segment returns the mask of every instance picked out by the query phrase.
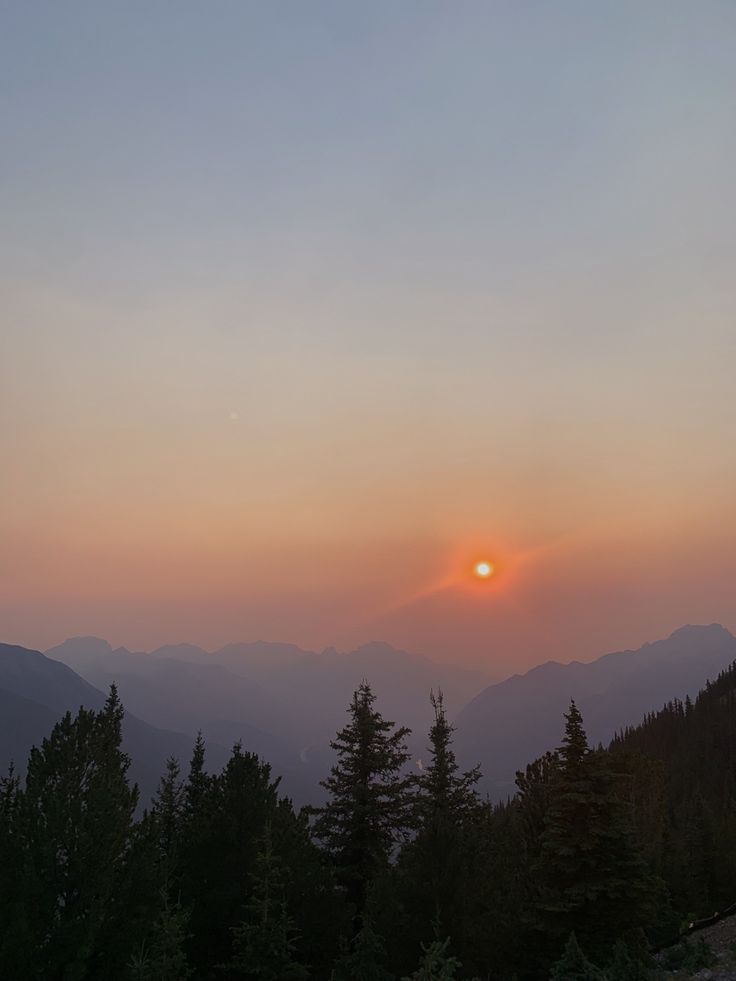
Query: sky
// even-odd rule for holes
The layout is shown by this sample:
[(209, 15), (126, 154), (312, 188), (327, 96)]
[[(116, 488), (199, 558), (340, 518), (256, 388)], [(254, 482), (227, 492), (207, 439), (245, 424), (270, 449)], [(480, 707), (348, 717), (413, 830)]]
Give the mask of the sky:
[[(686, 622), (720, 622), (736, 630), (736, 277), (736, 6), (728, 0), (413, 2), (71, 2), (0, 3), (0, 631), (3, 640), (43, 649), (71, 635), (92, 633), (136, 649), (185, 640), (211, 648), (235, 640), (265, 639), (344, 647), (376, 639), (501, 675), (553, 657), (587, 659), (662, 636)], [(478, 559), (493, 561), (496, 575), (481, 583), (471, 575)]]

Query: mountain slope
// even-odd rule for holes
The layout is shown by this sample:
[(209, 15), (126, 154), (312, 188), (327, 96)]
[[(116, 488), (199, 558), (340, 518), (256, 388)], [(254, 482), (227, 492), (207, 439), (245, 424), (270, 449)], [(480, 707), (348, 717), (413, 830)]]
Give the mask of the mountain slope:
[(481, 691), (457, 716), (457, 751), (465, 763), (482, 762), (486, 789), (497, 798), (513, 792), (515, 771), (559, 743), (559, 720), (573, 697), (582, 711), (591, 743), (608, 742), (619, 729), (635, 722), (670, 699), (696, 695), (708, 679), (716, 676), (736, 659), (736, 638), (717, 623), (706, 626), (686, 626), (674, 632), (669, 638), (629, 651), (610, 653), (590, 663), (572, 662), (568, 664), (549, 662)]
[[(31, 745), (39, 744), (59, 718), (67, 711), (76, 712), (80, 706), (100, 710), (107, 696), (79, 676), (69, 667), (38, 652), (13, 645), (0, 644), (0, 770), (4, 772), (10, 762), (14, 762), (17, 770), (23, 771)], [(193, 740), (190, 736), (155, 727), (126, 711), (123, 727), (123, 748), (131, 755), (131, 778), (140, 785), (142, 802), (146, 804), (156, 789), (168, 756), (176, 756), (185, 767), (192, 752)], [(226, 753), (222, 747), (212, 743), (208, 748), (209, 766), (218, 767), (225, 763)]]
[[(276, 764), (292, 765), (295, 759), (304, 760), (329, 753), (329, 740), (344, 722), (345, 710), (353, 691), (365, 677), (373, 684), (384, 716), (412, 727), (422, 748), (431, 715), (429, 689), (442, 687), (449, 710), (456, 710), (481, 688), (485, 679), (482, 674), (437, 663), (378, 641), (344, 654), (330, 648), (318, 653), (302, 650), (294, 645), (260, 642), (229, 645), (209, 654), (191, 645), (170, 645), (148, 654), (116, 648), (97, 638), (73, 638), (46, 652), (48, 656), (66, 662), (95, 686), (105, 689), (113, 680), (118, 684), (123, 701), (136, 714), (152, 722), (189, 732), (218, 732), (240, 724), (245, 747), (256, 729), (260, 750)], [(323, 759), (315, 775), (315, 784), (326, 772)]]

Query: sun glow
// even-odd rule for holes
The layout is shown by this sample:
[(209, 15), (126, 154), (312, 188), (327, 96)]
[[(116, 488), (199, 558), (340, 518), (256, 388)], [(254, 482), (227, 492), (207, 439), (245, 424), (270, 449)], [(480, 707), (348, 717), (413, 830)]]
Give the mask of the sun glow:
[(474, 573), (477, 578), (482, 579), (488, 579), (494, 574), (494, 566), (489, 562), (484, 560), (477, 562), (474, 566)]

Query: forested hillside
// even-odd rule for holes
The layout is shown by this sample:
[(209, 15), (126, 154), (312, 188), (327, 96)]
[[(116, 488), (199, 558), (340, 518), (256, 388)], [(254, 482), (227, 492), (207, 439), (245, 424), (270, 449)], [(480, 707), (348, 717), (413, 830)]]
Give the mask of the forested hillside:
[(138, 791), (128, 781), (129, 760), (121, 748), (122, 707), (114, 686), (103, 708), (66, 715), (30, 757), (24, 781), (5, 777), (0, 790), (0, 976), (18, 981), (214, 981), (220, 979), (355, 981), (496, 979), (524, 981), (601, 979), (627, 981), (663, 976), (651, 952), (670, 943), (692, 919), (733, 901), (736, 842), (733, 793), (736, 744), (736, 669), (730, 667), (693, 702), (674, 702), (616, 738), (608, 749), (588, 747), (582, 716), (573, 702), (560, 723), (560, 748), (527, 765), (512, 799), (495, 806), (478, 795), (479, 770), (460, 770), (441, 694), (430, 699), (434, 715), (424, 765), (417, 771), (409, 765), (406, 730), (383, 718), (376, 695), (366, 682), (353, 693), (345, 725), (332, 742), (334, 765), (324, 778), (325, 806), (297, 814), (264, 761), (237, 744), (221, 772), (207, 773), (205, 742), (200, 739), (183, 773), (172, 758), (151, 807), (137, 819)]

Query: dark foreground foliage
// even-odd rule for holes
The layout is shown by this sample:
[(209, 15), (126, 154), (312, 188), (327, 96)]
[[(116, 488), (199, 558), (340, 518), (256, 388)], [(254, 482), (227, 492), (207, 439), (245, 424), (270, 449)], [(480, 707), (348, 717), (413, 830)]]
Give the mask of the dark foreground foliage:
[[(302, 981), (458, 981), (462, 979), (643, 981), (653, 976), (650, 950), (676, 938), (682, 926), (736, 900), (736, 671), (730, 669), (694, 702), (672, 703), (614, 741), (608, 750), (589, 748), (580, 714), (573, 702), (565, 718), (561, 746), (518, 773), (516, 797), (499, 806), (483, 801), (475, 791), (480, 772), (460, 770), (441, 694), (434, 696), (427, 767), (413, 775), (405, 743), (407, 731), (382, 718), (369, 685), (361, 684), (349, 707), (347, 724), (333, 742), (337, 762), (324, 783), (329, 799), (317, 812), (297, 814), (265, 762), (236, 744), (222, 773), (208, 773), (204, 742), (198, 738), (186, 775), (171, 759), (153, 804), (137, 819), (138, 791), (127, 782), (129, 760), (119, 747), (123, 712), (114, 687), (102, 711), (67, 714), (30, 757), (23, 783), (12, 772), (0, 781), (0, 977), (14, 981)], [(707, 950), (695, 942), (674, 948), (659, 964), (686, 967), (707, 964)]]

